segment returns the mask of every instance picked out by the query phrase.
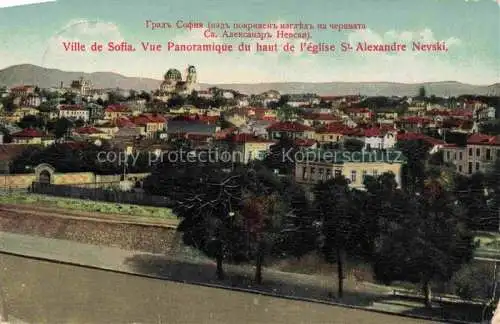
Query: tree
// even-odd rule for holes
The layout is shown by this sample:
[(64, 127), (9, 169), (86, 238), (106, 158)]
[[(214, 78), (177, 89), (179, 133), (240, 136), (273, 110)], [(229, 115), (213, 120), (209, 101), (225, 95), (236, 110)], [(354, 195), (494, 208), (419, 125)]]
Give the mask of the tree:
[(424, 86), (421, 86), (418, 91), (418, 97), (421, 99), (425, 99), (426, 97), (426, 90)]
[(54, 128), (54, 132), (56, 137), (59, 138), (63, 137), (68, 134), (69, 130), (73, 127), (73, 123), (69, 120), (66, 118), (59, 118), (55, 123)]
[(256, 196), (253, 194), (248, 195), (244, 201), (241, 213), (243, 218), (244, 225), (244, 229), (249, 239), (249, 248), (252, 253), (256, 268), (255, 277), (256, 284), (262, 284), (262, 268), (264, 263), (264, 259), (266, 254), (278, 239), (281, 234), (280, 230), (283, 214), (285, 210), (284, 206), (280, 199), (279, 194), (276, 192), (268, 196)]
[(273, 170), (277, 170), (283, 174), (290, 174), (294, 171), (295, 165), (294, 158), (299, 149), (294, 140), (286, 136), (284, 136), (275, 144), (270, 147), (270, 151), (268, 155), (264, 158), (264, 163), (269, 169)]
[(421, 284), (425, 298), (425, 304), (430, 307), (432, 298), (431, 289), (432, 280), (448, 281), (459, 268), (471, 260), (474, 247), (472, 235), (463, 224), (460, 206), (455, 203), (456, 199), (446, 188), (446, 183), (435, 177), (429, 177), (425, 182), (424, 191), (418, 195), (409, 195), (403, 192), (399, 194), (400, 198), (394, 200), (392, 217), (384, 220), (374, 262), (374, 271), (376, 278), (387, 284), (393, 281), (402, 280)]
[(408, 192), (415, 193), (423, 191), (427, 164), (427, 160), (429, 159), (429, 145), (425, 142), (421, 140), (412, 140), (410, 141), (405, 141), (398, 143), (397, 147), (407, 159), (407, 163), (403, 166), (402, 175), (402, 187)]
[(286, 104), (278, 108), (278, 113), (277, 111), (278, 118), (282, 121), (292, 121), (296, 119), (300, 112), (300, 109), (296, 107)]
[(18, 123), (19, 127), (23, 128), (44, 128), (45, 124), (43, 119), (33, 115), (27, 115), (22, 118)]
[(343, 142), (343, 149), (347, 151), (353, 152), (360, 151), (364, 148), (365, 145), (363, 141), (356, 139), (345, 139)]
[(86, 122), (82, 119), (81, 118), (77, 120), (74, 123), (74, 127), (79, 128), (85, 126)]
[(167, 106), (170, 108), (181, 107), (185, 105), (186, 101), (187, 100), (183, 97), (179, 95), (173, 95), (167, 102)]
[(340, 176), (325, 182), (320, 182), (315, 188), (315, 202), (316, 207), (315, 211), (321, 227), (321, 249), (325, 256), (325, 260), (329, 262), (336, 261), (337, 265), (338, 293), (339, 298), (343, 298), (344, 263), (346, 251), (348, 251), (356, 240), (355, 235), (358, 231), (361, 210), (357, 209), (354, 197), (353, 191), (350, 190), (348, 182), (344, 177)]

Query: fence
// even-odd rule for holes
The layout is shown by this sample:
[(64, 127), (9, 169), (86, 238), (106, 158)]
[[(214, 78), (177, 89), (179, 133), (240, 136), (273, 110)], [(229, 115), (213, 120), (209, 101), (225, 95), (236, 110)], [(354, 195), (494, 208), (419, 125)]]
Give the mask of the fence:
[(142, 192), (131, 192), (112, 190), (101, 188), (95, 188), (87, 187), (82, 184), (78, 186), (68, 185), (61, 185), (47, 184), (34, 182), (29, 190), (33, 193), (64, 197), (82, 199), (101, 201), (116, 203), (130, 204), (159, 207), (172, 207), (172, 202), (168, 197), (149, 195)]

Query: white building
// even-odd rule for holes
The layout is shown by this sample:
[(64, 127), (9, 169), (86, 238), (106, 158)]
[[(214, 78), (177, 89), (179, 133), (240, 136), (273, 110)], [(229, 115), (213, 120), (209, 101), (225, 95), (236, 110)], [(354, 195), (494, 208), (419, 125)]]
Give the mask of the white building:
[(83, 106), (77, 105), (62, 105), (59, 109), (59, 118), (66, 118), (72, 120), (78, 120), (80, 119), (86, 122), (90, 121), (89, 120), (89, 111), (85, 108)]

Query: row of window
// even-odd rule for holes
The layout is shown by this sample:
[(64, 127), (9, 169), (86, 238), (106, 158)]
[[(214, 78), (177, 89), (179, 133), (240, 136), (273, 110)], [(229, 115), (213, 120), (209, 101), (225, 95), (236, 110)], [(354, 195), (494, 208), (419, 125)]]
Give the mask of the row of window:
[[(332, 176), (332, 170), (330, 169), (318, 168), (318, 171), (319, 179), (330, 179)], [(358, 175), (356, 170), (352, 170), (350, 175), (350, 179), (353, 184), (357, 181), (357, 177)], [(311, 179), (315, 178), (316, 173), (316, 169), (315, 167), (311, 167), (309, 172), (311, 177), (310, 176)], [(307, 179), (307, 167), (303, 167), (302, 177), (304, 180)], [(362, 177), (363, 181), (364, 179), (368, 174), (368, 171), (364, 170), (362, 172)], [(335, 176), (336, 177), (342, 174), (341, 170), (335, 170), (334, 174)], [(377, 177), (379, 173), (378, 174), (378, 170), (374, 169), (372, 172), (372, 176)]]
[[(485, 153), (484, 156), (486, 160), (492, 160), (494, 155), (493, 150), (489, 148), (487, 148), (484, 153)], [(475, 156), (479, 158), (480, 157), (482, 156), (480, 148), (476, 148)], [(452, 159), (451, 151), (447, 151), (446, 154), (446, 158), (448, 161)], [(473, 155), (474, 157), (474, 152), (473, 148), (469, 148), (468, 151), (468, 156), (472, 157)], [(458, 152), (458, 160), (463, 160), (463, 154), (462, 152)], [(500, 158), (500, 150), (499, 148), (496, 152), (496, 156)], [(457, 160), (457, 154), (456, 151), (453, 155), (453, 160)]]

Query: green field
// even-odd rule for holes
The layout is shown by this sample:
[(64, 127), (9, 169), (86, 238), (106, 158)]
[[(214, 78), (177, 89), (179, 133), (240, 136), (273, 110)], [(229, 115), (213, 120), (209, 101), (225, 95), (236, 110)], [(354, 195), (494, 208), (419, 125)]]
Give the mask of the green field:
[(24, 204), (32, 206), (38, 206), (52, 208), (59, 208), (85, 212), (96, 213), (117, 214), (141, 217), (142, 218), (169, 219), (176, 219), (176, 217), (169, 208), (163, 208), (146, 206), (123, 204), (105, 202), (79, 199), (58, 197), (25, 193), (13, 193), (6, 195), (0, 195), (0, 204)]

